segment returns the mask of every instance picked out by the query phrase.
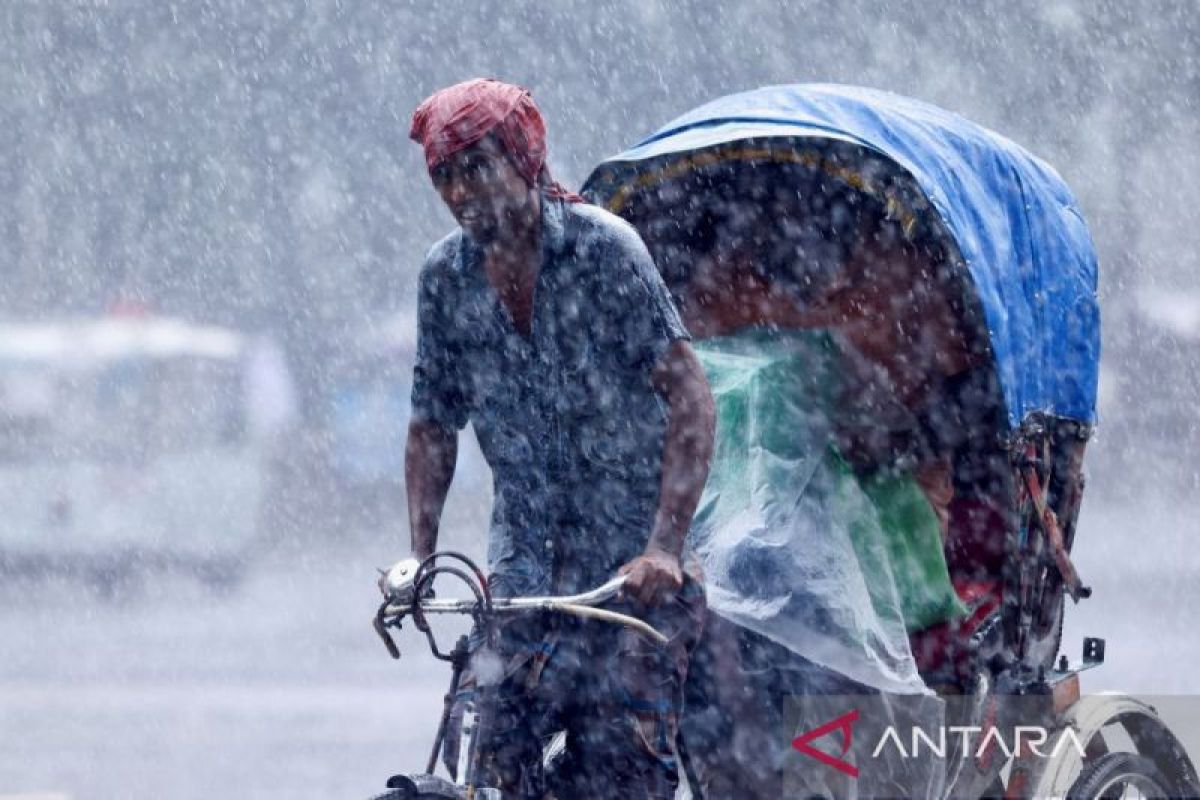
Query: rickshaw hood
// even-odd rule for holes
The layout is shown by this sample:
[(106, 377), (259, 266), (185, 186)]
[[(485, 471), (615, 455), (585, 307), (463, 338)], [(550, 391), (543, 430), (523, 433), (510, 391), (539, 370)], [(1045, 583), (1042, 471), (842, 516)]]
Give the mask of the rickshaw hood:
[(1052, 168), (1007, 139), (945, 110), (891, 93), (839, 85), (773, 86), (723, 97), (680, 116), (632, 148), (602, 163), (588, 180), (584, 191), (602, 203), (652, 159), (740, 140), (770, 137), (836, 139), (851, 142), (880, 153), (911, 175), (937, 213), (966, 263), (984, 314), (1012, 429), (1035, 411), (1091, 424), (1095, 419), (1100, 341), (1096, 253), (1074, 196)]

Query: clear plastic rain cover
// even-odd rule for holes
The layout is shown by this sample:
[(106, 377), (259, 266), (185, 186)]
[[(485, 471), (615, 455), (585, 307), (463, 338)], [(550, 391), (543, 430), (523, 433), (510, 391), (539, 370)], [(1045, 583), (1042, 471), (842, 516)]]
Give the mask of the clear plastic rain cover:
[[(921, 515), (896, 510), (897, 503), (924, 503), (914, 482), (904, 477), (860, 482), (838, 454), (828, 408), (839, 402), (833, 348), (828, 337), (819, 334), (757, 331), (700, 341), (695, 345), (710, 382), (717, 408), (717, 439), (710, 476), (690, 534), (690, 545), (703, 563), (711, 608), (725, 618), (776, 641), (812, 661), (881, 691), (925, 692), (908, 643), (907, 627), (924, 627), (956, 613), (932, 508)], [(906, 615), (921, 617), (920, 625), (906, 625)]]
[[(939, 723), (943, 706), (920, 679), (907, 637), (906, 614), (918, 614), (927, 623), (953, 616), (960, 608), (946, 572), (936, 520), (930, 507), (924, 515), (895, 515), (895, 499), (907, 489), (919, 492), (911, 480), (896, 478), (891, 486), (873, 486), (856, 478), (836, 451), (830, 409), (840, 402), (833, 340), (822, 334), (756, 330), (694, 343), (714, 394), (717, 411), (717, 437), (711, 473), (690, 534), (690, 545), (703, 565), (710, 608), (723, 618), (766, 637), (813, 662), (878, 691), (875, 703), (890, 699), (901, 716), (916, 716), (922, 725)], [(897, 764), (907, 797), (934, 794), (940, 785), (941, 766)], [(899, 531), (895, 520), (916, 522)]]

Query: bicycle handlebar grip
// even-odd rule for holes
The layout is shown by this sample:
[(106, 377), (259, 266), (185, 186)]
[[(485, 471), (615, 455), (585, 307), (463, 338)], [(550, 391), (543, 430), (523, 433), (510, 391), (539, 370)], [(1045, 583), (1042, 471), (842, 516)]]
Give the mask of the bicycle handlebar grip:
[(385, 601), (376, 614), (373, 621), (373, 626), (376, 632), (382, 640), (386, 648), (393, 659), (399, 659), (401, 655), (399, 648), (387, 630), (387, 627), (384, 621), (384, 614), (389, 604)]

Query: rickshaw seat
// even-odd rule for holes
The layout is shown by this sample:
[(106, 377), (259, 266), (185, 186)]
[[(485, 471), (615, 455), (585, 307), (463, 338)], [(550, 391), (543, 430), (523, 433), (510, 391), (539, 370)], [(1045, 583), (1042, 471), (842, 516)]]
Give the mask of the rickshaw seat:
[(971, 580), (953, 577), (952, 582), (956, 592), (969, 610), (966, 617), (945, 622), (911, 633), (909, 637), (911, 647), (919, 672), (929, 681), (944, 682), (943, 677), (963, 675), (968, 668), (969, 644), (972, 638), (998, 611), (1001, 604), (1002, 586), (999, 580)]
[(937, 624), (911, 633), (910, 644), (919, 672), (929, 680), (941, 682), (948, 678), (965, 677), (970, 670), (968, 660), (972, 638), (999, 613), (1003, 592), (1002, 572), (1007, 518), (995, 505), (980, 498), (957, 498), (950, 506), (951, 525), (946, 547), (947, 561), (954, 590), (968, 610), (967, 616)]
[(999, 509), (1000, 497), (991, 500), (980, 497), (962, 497), (952, 500), (949, 510), (950, 516), (949, 533), (945, 548), (948, 567), (952, 577), (964, 582), (977, 581), (1000, 581), (1005, 558), (1005, 540), (1011, 522), (1009, 516)]

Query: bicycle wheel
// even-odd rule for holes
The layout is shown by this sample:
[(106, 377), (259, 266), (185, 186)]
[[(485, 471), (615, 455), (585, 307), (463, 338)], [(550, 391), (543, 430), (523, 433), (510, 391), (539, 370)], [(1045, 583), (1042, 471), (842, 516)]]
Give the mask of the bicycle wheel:
[(1164, 800), (1170, 796), (1166, 783), (1154, 762), (1143, 756), (1126, 752), (1107, 753), (1085, 767), (1068, 793), (1068, 800), (1108, 800), (1112, 798), (1139, 798)]
[(463, 788), (437, 776), (421, 774), (408, 776), (393, 776), (388, 782), (389, 790), (370, 799), (372, 800), (462, 800), (465, 795)]

